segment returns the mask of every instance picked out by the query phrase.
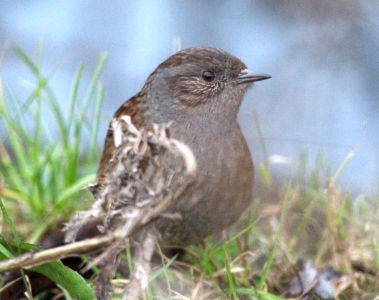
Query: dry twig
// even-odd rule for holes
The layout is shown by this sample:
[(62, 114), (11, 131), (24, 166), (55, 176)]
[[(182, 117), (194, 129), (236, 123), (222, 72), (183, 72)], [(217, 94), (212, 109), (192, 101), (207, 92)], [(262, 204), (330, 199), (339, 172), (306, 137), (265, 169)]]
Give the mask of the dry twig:
[[(138, 299), (146, 288), (150, 269), (150, 262), (156, 242), (159, 238), (159, 234), (154, 225), (154, 221), (161, 217), (180, 218), (180, 214), (166, 214), (167, 210), (175, 200), (179, 198), (188, 187), (195, 182), (197, 175), (197, 168), (196, 161), (190, 149), (179, 141), (169, 138), (169, 131), (167, 126), (154, 125), (152, 131), (138, 130), (131, 122), (130, 117), (124, 116), (111, 122), (114, 135), (115, 150), (106, 173), (105, 179), (90, 188), (96, 200), (93, 206), (90, 210), (78, 213), (67, 226), (67, 240), (73, 240), (79, 228), (93, 217), (100, 217), (104, 219), (104, 226), (100, 229), (104, 233), (120, 231), (123, 235), (91, 263), (98, 265), (100, 270), (95, 282), (95, 290), (98, 297), (102, 299), (108, 299), (109, 292), (112, 291), (111, 281), (117, 269), (120, 255), (130, 238), (136, 239), (134, 233), (138, 232), (137, 249), (133, 258), (134, 268), (130, 281), (123, 294), (124, 299)], [(169, 169), (166, 163), (167, 154), (181, 157), (182, 161), (175, 170)]]

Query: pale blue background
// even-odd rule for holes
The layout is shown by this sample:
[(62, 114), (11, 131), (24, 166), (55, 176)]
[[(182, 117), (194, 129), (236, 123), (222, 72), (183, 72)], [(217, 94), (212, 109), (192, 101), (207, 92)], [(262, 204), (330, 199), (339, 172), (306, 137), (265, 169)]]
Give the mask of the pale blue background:
[[(108, 120), (119, 105), (138, 91), (156, 66), (174, 52), (174, 42), (179, 36), (185, 47), (200, 45), (210, 45), (223, 48), (240, 58), (254, 71), (271, 74), (273, 79), (258, 83), (247, 95), (240, 114), (240, 122), (253, 153), (257, 165), (262, 162), (262, 152), (253, 116), (257, 114), (263, 127), (266, 144), (270, 155), (279, 154), (298, 161), (300, 152), (307, 151), (310, 163), (314, 164), (318, 151), (323, 150), (326, 160), (334, 173), (349, 152), (359, 147), (355, 156), (344, 172), (341, 183), (346, 186), (352, 185), (354, 192), (373, 193), (378, 192), (379, 172), (379, 83), (379, 5), (377, 1), (352, 0), (288, 1), (277, 0), (265, 1), (95, 1), (76, 0), (60, 1), (36, 0), (2, 1), (0, 5), (0, 48), (5, 49), (8, 42), (22, 47), (29, 55), (33, 55), (38, 41), (43, 43), (43, 66), (47, 73), (60, 62), (64, 61), (52, 84), (63, 104), (68, 95), (74, 71), (82, 60), (86, 63), (86, 75), (88, 79), (101, 51), (107, 51), (109, 59), (101, 79), (105, 86), (104, 120)], [(24, 67), (9, 46), (1, 65), (1, 74), (8, 87), (21, 94), (23, 89), (19, 84), (19, 79), (29, 76)], [(286, 175), (293, 173), (293, 169), (287, 165), (275, 165), (273, 170)], [(108, 121), (103, 121), (101, 136), (105, 134)]]

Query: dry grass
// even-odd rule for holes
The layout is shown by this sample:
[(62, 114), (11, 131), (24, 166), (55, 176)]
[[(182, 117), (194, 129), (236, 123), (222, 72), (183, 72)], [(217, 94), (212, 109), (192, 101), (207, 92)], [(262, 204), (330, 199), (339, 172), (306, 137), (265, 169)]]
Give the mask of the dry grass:
[[(292, 278), (297, 274), (296, 261), (301, 258), (307, 258), (320, 270), (330, 266), (342, 275), (333, 282), (336, 299), (373, 299), (379, 295), (379, 263), (378, 259), (379, 249), (378, 240), (379, 236), (378, 203), (373, 199), (365, 199), (361, 197), (352, 200), (337, 187), (331, 187), (314, 189), (302, 183), (290, 183), (283, 187), (280, 199), (257, 199), (250, 212), (245, 215), (244, 220), (223, 234), (222, 243), (210, 239), (201, 247), (190, 247), (183, 261), (173, 263), (174, 268), (158, 269), (150, 284), (149, 299), (168, 299), (277, 299), (275, 295), (281, 295), (287, 288)], [(265, 268), (267, 268), (267, 277), (262, 281)], [(268, 261), (272, 254), (272, 262)]]

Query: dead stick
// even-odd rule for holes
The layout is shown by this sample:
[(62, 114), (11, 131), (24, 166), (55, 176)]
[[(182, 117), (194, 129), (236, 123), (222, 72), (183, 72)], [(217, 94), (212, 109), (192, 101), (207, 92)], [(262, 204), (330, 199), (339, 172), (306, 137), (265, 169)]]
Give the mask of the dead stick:
[(23, 268), (29, 268), (33, 267), (56, 260), (71, 256), (76, 256), (82, 254), (88, 253), (90, 251), (103, 248), (109, 246), (121, 237), (121, 233), (117, 232), (108, 235), (81, 241), (37, 252), (32, 251), (28, 252), (16, 257), (0, 262), (0, 273), (10, 271), (14, 269)]

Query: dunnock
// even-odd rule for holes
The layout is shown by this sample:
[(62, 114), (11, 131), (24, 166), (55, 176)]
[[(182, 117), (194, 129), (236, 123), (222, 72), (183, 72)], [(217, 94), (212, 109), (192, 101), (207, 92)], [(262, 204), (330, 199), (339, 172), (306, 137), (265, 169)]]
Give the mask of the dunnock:
[[(141, 91), (122, 105), (116, 112), (114, 117), (129, 115), (134, 125), (138, 128), (150, 126), (154, 123), (169, 124), (172, 137), (187, 144), (192, 150), (198, 163), (199, 173), (197, 183), (169, 208), (169, 212), (181, 214), (182, 219), (175, 221), (164, 217), (158, 221), (158, 226), (163, 245), (186, 245), (196, 243), (202, 240), (208, 235), (219, 231), (235, 222), (251, 202), (253, 183), (253, 163), (249, 149), (237, 121), (238, 112), (244, 95), (247, 89), (253, 82), (270, 78), (266, 75), (257, 75), (250, 72), (242, 61), (223, 50), (211, 47), (195, 47), (178, 52), (167, 59), (150, 75)], [(111, 126), (107, 134), (103, 153), (97, 175), (100, 185), (103, 180), (114, 150), (113, 132)], [(179, 162), (171, 156), (168, 163), (173, 169)]]
[[(151, 127), (153, 123), (170, 124), (171, 136), (187, 144), (192, 150), (196, 158), (199, 172), (197, 182), (176, 202), (169, 208), (169, 212), (181, 214), (182, 220), (162, 218), (157, 221), (162, 245), (177, 245), (181, 246), (196, 243), (204, 239), (207, 235), (218, 232), (235, 222), (248, 206), (252, 198), (253, 178), (254, 167), (249, 149), (237, 121), (238, 112), (246, 90), (253, 82), (267, 79), (271, 76), (253, 74), (241, 60), (220, 49), (209, 47), (195, 47), (178, 52), (167, 59), (150, 75), (141, 91), (125, 103), (116, 111), (115, 116), (130, 115), (133, 123), (138, 128)], [(103, 153), (97, 175), (99, 185), (103, 183), (114, 149), (113, 133), (110, 126), (107, 134)], [(22, 283), (16, 283), (1, 293), (3, 299), (16, 299), (24, 290)], [(93, 224), (83, 227), (78, 234), (77, 240), (84, 239), (97, 234), (96, 226), (99, 222), (94, 220)], [(61, 231), (43, 242), (48, 247), (63, 244), (65, 235)], [(36, 278), (30, 277), (32, 286), (35, 284), (38, 291), (46, 290), (54, 282), (42, 283), (40, 276), (36, 274)], [(79, 262), (66, 257), (64, 263), (77, 270)], [(171, 158), (166, 162), (174, 169), (178, 163), (177, 159)], [(5, 283), (17, 277), (17, 270), (6, 277)]]

